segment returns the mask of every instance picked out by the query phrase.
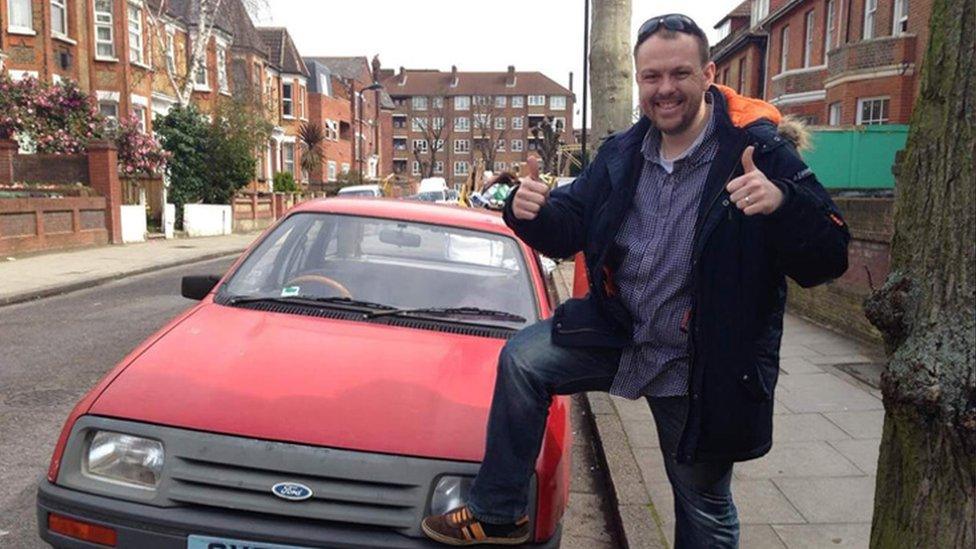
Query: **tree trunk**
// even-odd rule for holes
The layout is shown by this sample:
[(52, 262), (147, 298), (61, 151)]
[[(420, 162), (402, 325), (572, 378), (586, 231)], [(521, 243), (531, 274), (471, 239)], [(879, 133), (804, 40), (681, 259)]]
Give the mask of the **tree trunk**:
[(884, 334), (889, 363), (881, 379), (886, 414), (880, 452), (871, 540), (873, 548), (976, 548), (976, 340), (976, 171), (973, 166), (976, 155), (976, 49), (973, 0), (935, 0), (932, 10), (930, 40), (923, 65), (920, 93), (914, 110), (906, 149), (899, 162), (891, 272), (884, 286), (866, 301), (866, 316)]
[(589, 78), (592, 91), (591, 137), (597, 147), (608, 134), (628, 128), (632, 125), (633, 107), (632, 91), (634, 68), (630, 42), (631, 0), (594, 0), (592, 11), (593, 21), (589, 57), (590, 73)]

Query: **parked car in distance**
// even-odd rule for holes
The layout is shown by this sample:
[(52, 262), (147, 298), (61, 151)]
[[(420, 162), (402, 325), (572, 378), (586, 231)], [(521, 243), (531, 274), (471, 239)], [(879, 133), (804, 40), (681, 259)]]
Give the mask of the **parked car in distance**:
[(341, 188), (337, 193), (338, 196), (349, 197), (357, 196), (368, 197), (379, 197), (383, 196), (381, 186), (377, 184), (366, 184), (362, 185), (353, 185)]
[[(67, 418), (36, 497), (39, 534), (49, 545), (68, 548), (141, 547), (190, 549), (315, 547), (431, 549), (443, 547), (425, 538), (419, 525), (424, 516), (444, 512), (462, 504), (483, 456), (486, 427), (500, 349), (519, 328), (550, 315), (555, 305), (553, 289), (539, 256), (511, 232), (495, 212), (405, 201), (333, 198), (303, 203), (266, 231), (224, 276), (184, 276), (182, 295), (200, 301), (138, 346), (81, 399)], [(568, 500), (571, 442), (567, 398), (553, 398), (541, 450), (531, 481), (530, 517), (534, 539), (524, 547), (555, 548), (561, 543), (561, 519)]]

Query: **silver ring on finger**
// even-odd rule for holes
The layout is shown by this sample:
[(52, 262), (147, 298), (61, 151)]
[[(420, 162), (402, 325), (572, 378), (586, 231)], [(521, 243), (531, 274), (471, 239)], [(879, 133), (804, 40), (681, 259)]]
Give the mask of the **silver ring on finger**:
[(751, 196), (746, 196), (745, 199), (745, 201), (747, 204), (751, 204)]

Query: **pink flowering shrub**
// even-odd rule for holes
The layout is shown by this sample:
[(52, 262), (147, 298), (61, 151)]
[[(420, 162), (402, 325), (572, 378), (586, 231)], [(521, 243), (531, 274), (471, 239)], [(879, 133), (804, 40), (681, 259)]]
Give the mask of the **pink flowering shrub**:
[(141, 131), (138, 118), (134, 114), (119, 121), (118, 127), (112, 132), (116, 143), (121, 176), (150, 175), (158, 175), (162, 173), (170, 153), (164, 150), (154, 136)]

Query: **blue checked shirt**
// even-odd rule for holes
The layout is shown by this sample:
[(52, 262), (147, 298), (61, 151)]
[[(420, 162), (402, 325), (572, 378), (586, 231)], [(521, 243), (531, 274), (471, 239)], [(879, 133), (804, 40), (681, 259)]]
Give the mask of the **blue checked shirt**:
[(664, 160), (659, 153), (661, 139), (660, 132), (651, 126), (642, 143), (644, 163), (633, 203), (614, 241), (626, 252), (615, 277), (620, 297), (633, 318), (633, 345), (623, 350), (610, 393), (634, 400), (643, 395), (657, 397), (686, 395), (688, 386), (689, 357), (687, 351), (688, 335), (682, 327), (692, 303), (690, 283), (693, 240), (698, 208), (710, 165), (716, 154), (719, 144), (714, 134), (714, 113), (706, 128), (684, 154), (671, 161)]

